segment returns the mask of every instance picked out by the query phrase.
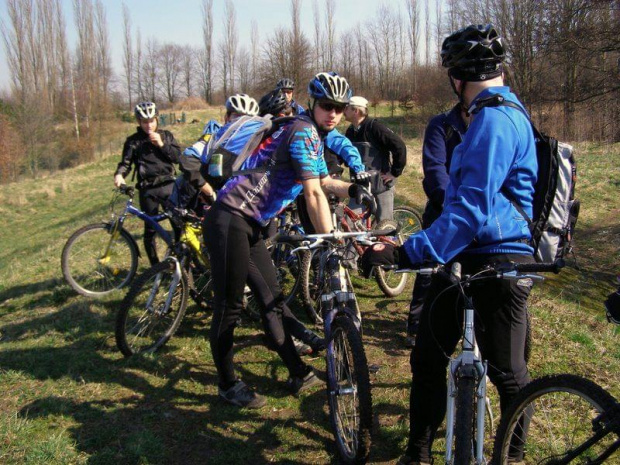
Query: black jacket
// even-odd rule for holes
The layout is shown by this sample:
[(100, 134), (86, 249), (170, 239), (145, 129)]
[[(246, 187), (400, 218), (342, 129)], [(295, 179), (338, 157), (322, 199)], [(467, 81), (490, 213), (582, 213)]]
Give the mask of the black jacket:
[(121, 162), (118, 165), (115, 174), (121, 174), (124, 178), (131, 172), (132, 164), (136, 166), (138, 184), (156, 184), (164, 179), (173, 179), (175, 174), (175, 169), (173, 164), (178, 164), (181, 152), (180, 146), (170, 131), (162, 130), (156, 130), (161, 135), (164, 145), (160, 148), (152, 144), (149, 139), (147, 134), (138, 126), (137, 132), (126, 139), (123, 150)]
[[(406, 165), (406, 146), (402, 139), (386, 126), (377, 120), (373, 118), (366, 117), (359, 128), (355, 129), (352, 125), (348, 128), (345, 135), (355, 145), (360, 142), (368, 142), (378, 151), (381, 158), (381, 171), (384, 173), (390, 172), (393, 176), (397, 177), (401, 175)], [(364, 164), (369, 168), (367, 161), (363, 159)]]

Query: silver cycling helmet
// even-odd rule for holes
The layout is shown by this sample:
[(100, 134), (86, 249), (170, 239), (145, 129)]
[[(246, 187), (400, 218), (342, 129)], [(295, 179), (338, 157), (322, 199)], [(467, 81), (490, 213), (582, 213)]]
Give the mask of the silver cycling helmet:
[(225, 104), (227, 111), (250, 116), (254, 116), (258, 115), (259, 110), (259, 106), (255, 99), (246, 94), (236, 94), (231, 96), (227, 99)]

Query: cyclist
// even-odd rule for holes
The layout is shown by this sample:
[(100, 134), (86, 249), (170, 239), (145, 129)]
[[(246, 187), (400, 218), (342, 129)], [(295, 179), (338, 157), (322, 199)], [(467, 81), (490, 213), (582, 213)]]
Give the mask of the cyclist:
[[(121, 161), (118, 165), (114, 175), (114, 186), (119, 187), (125, 183), (125, 179), (132, 169), (132, 164), (135, 168), (134, 176), (137, 172), (137, 187), (139, 191), (140, 208), (148, 215), (152, 216), (158, 213), (160, 202), (170, 197), (172, 193), (175, 179), (175, 171), (174, 164), (179, 163), (180, 147), (171, 132), (158, 129), (158, 111), (156, 105), (152, 102), (141, 102), (136, 105), (134, 113), (139, 125), (136, 133), (127, 138), (124, 145)], [(144, 246), (151, 265), (158, 262), (155, 239), (156, 231), (145, 222), (144, 239)]]
[[(428, 199), (422, 218), (423, 229), (429, 228), (442, 212), (446, 188), (449, 178), (450, 163), (454, 148), (461, 143), (469, 122), (469, 117), (459, 102), (450, 111), (436, 115), (429, 122), (424, 133), (422, 161), (424, 175), (423, 187)], [(407, 323), (406, 336), (406, 345), (411, 348), (415, 343), (422, 308), (431, 279), (429, 275), (418, 275), (415, 280)]]
[[(505, 262), (534, 263), (529, 227), (508, 198), (512, 196), (531, 217), (537, 162), (533, 132), (529, 120), (520, 110), (505, 106), (481, 106), (484, 99), (501, 97), (522, 107), (515, 95), (504, 84), (502, 66), (505, 54), (501, 38), (492, 25), (472, 26), (457, 31), (444, 40), (441, 53), (443, 67), (448, 67), (448, 74), (453, 90), (473, 118), (462, 143), (454, 149), (442, 213), (430, 227), (409, 237), (403, 247), (372, 246), (363, 258), (364, 271), (369, 272), (370, 266), (397, 263), (400, 268), (409, 268), (426, 262), (449, 263), (455, 260), (461, 262), (463, 274), (474, 274), (489, 265)], [(411, 359), (413, 377), (410, 401), (410, 431), (407, 449), (399, 464), (430, 463), (432, 442), (445, 414), (446, 404), (446, 367), (461, 335), (462, 314), (455, 303), (458, 292), (439, 276), (434, 276), (422, 312), (419, 331)], [(481, 324), (476, 325), (476, 338), (483, 357), (489, 361), (488, 374), (499, 391), (501, 411), (505, 410), (510, 401), (530, 379), (524, 357), (526, 334), (526, 306), (532, 283), (529, 279), (515, 280), (481, 280), (468, 289)], [(516, 462), (523, 458), (511, 456)]]
[(204, 218), (204, 234), (211, 261), (214, 280), (214, 312), (210, 332), (210, 344), (219, 379), (219, 395), (227, 402), (241, 407), (258, 408), (265, 404), (265, 398), (251, 389), (236, 377), (233, 364), (233, 339), (234, 327), (242, 308), (243, 291), (249, 271), (260, 277), (263, 292), (255, 292), (269, 327), (268, 335), (289, 372), (288, 388), (296, 394), (320, 382), (311, 367), (302, 362), (294, 347), (289, 331), (282, 321), (284, 301), (277, 283), (276, 272), (261, 234), (261, 229), (283, 208), (289, 204), (303, 191), (312, 221), (318, 232), (329, 232), (333, 227), (328, 203), (323, 189), (338, 195), (356, 197), (359, 202), (373, 199), (361, 186), (332, 179), (327, 174), (323, 152), (322, 137), (337, 125), (350, 95), (349, 86), (345, 79), (334, 73), (320, 73), (313, 78), (308, 87), (310, 98), (310, 117), (300, 116), (291, 120), (267, 137), (242, 165), (241, 169), (264, 165), (272, 168), (232, 177), (220, 191), (216, 201)]
[(377, 210), (376, 217), (377, 221), (388, 219), (393, 219), (394, 185), (396, 178), (402, 174), (406, 164), (406, 146), (402, 139), (390, 129), (376, 119), (368, 117), (368, 100), (360, 96), (353, 96), (345, 111), (345, 117), (351, 124), (344, 135), (358, 148), (363, 162), (367, 170), (376, 170), (379, 174), (373, 177), (371, 184), (371, 191), (375, 197), (377, 204)]
[(287, 78), (283, 78), (278, 81), (276, 85), (276, 89), (280, 89), (284, 93), (287, 102), (292, 109), (294, 115), (302, 114), (305, 110), (304, 107), (299, 104), (293, 99), (293, 95), (295, 87), (295, 83), (293, 79)]

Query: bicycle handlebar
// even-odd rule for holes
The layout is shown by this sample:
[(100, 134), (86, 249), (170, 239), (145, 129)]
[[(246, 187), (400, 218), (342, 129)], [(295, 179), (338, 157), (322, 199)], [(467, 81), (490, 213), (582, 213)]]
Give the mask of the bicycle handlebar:
[(558, 274), (561, 269), (565, 267), (565, 262), (563, 259), (559, 259), (554, 262), (538, 263), (514, 264), (514, 270), (518, 272), (552, 272)]
[(121, 193), (133, 198), (134, 197), (135, 189), (133, 186), (129, 186), (125, 184), (122, 184), (118, 189)]
[(383, 236), (396, 234), (399, 228), (374, 230), (345, 232), (337, 231), (325, 234), (314, 234), (304, 235), (294, 234), (290, 235), (286, 234), (278, 234), (274, 237), (274, 241), (282, 243), (294, 244), (299, 244), (304, 242), (313, 243), (317, 243), (328, 241), (337, 241), (343, 239), (356, 238), (359, 240), (369, 239), (375, 236)]

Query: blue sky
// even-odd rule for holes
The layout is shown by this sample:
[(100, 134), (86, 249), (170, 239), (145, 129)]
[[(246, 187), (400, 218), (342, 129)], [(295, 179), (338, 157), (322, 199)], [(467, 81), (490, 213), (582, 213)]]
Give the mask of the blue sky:
[[(140, 29), (143, 42), (150, 37), (154, 37), (160, 42), (168, 42), (201, 46), (202, 42), (202, 25), (201, 0), (103, 0), (107, 16), (113, 65), (115, 73), (120, 74), (123, 40), (122, 6), (124, 2), (129, 8), (133, 33)], [(237, 28), (239, 36), (239, 45), (249, 46), (250, 29), (252, 20), (256, 20), (261, 40), (267, 38), (276, 27), (288, 27), (290, 22), (290, 0), (233, 0), (237, 14)], [(343, 31), (352, 27), (359, 21), (363, 22), (373, 18), (381, 1), (375, 0), (336, 0), (336, 16), (335, 23), (337, 31)], [(302, 0), (301, 23), (306, 35), (311, 39), (314, 23), (312, 8), (313, 0)], [(73, 47), (76, 35), (73, 17), (72, 0), (61, 0), (66, 20), (68, 39)], [(214, 0), (214, 36), (216, 43), (223, 31), (223, 20), (224, 0)], [(8, 89), (10, 81), (3, 43), (0, 47), (0, 90)], [(403, 0), (383, 0), (383, 4), (396, 8), (405, 6)], [(0, 0), (0, 18), (7, 18), (6, 9), (6, 0)], [(320, 11), (324, 11), (324, 0), (319, 0)], [(434, 0), (430, 0), (431, 10), (434, 10)]]

